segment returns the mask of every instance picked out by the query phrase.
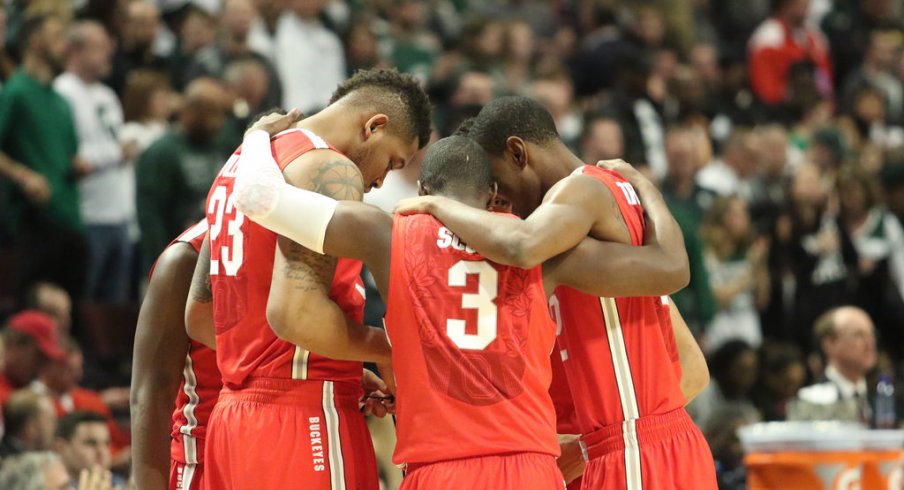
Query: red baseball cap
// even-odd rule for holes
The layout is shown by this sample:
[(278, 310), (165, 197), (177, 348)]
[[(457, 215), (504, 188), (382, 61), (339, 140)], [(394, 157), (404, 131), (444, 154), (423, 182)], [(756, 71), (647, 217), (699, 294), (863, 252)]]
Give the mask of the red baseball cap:
[(10, 318), (8, 326), (12, 329), (30, 336), (35, 342), (40, 351), (52, 360), (61, 361), (66, 359), (66, 354), (60, 345), (55, 322), (52, 317), (38, 310), (27, 310), (17, 314)]

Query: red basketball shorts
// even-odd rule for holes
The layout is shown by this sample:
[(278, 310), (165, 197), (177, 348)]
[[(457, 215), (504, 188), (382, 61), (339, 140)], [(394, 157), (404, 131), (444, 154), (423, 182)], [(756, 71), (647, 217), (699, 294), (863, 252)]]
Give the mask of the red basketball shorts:
[(425, 464), (409, 465), (409, 469), (399, 490), (426, 490), (449, 489), (476, 490), (481, 489), (508, 490), (561, 490), (565, 488), (564, 481), (553, 456), (539, 453), (520, 453), (516, 454), (476, 457)]
[(168, 490), (200, 490), (203, 484), (204, 464), (188, 464), (175, 460), (171, 460), (171, 469)]
[(643, 417), (635, 421), (608, 426), (582, 437), (588, 462), (583, 475), (582, 490), (717, 490), (715, 469), (710, 448), (699, 430), (693, 423), (685, 410), (681, 408), (666, 414)]
[(358, 408), (360, 386), (328, 381), (305, 381), (257, 378), (250, 381), (238, 391), (224, 387), (211, 415), (206, 441), (204, 490), (259, 490), (275, 488), (318, 490), (347, 489), (378, 490), (379, 483), (373, 447), (364, 417)]

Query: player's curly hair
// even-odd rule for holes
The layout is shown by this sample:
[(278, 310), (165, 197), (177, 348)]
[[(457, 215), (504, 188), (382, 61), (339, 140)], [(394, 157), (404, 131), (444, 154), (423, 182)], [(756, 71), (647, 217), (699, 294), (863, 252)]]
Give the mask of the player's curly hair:
[(528, 142), (541, 145), (560, 138), (559, 137), (553, 118), (547, 109), (539, 103), (529, 98), (521, 96), (508, 96), (494, 99), (482, 109), (467, 129), (467, 135), (479, 143), (482, 148), (489, 154), (493, 156), (501, 155), (505, 151), (506, 140), (511, 136), (516, 136)]
[(338, 86), (330, 100), (332, 104), (348, 96), (356, 96), (355, 104), (368, 104), (376, 110), (389, 116), (391, 121), (399, 121), (398, 130), (408, 138), (417, 138), (419, 148), (423, 148), (430, 141), (432, 108), (429, 98), (417, 79), (411, 75), (402, 73), (395, 69), (369, 69), (358, 71), (350, 78)]
[(461, 122), (457, 129), (453, 134), (455, 136), (459, 136), (470, 137), (470, 133), (471, 129), (474, 124), (476, 117), (470, 117)]

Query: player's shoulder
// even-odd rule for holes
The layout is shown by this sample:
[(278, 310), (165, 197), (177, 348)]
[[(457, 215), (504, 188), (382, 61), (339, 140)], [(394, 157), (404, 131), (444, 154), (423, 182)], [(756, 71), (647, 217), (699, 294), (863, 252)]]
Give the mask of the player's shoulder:
[(165, 282), (180, 279), (184, 274), (187, 278), (194, 271), (195, 265), (198, 259), (199, 252), (192, 243), (183, 241), (174, 241), (167, 246), (160, 254), (152, 267), (151, 278)]
[(362, 172), (354, 162), (346, 156), (335, 150), (326, 148), (310, 150), (298, 156), (283, 166), (284, 174), (288, 182), (295, 186), (317, 192), (339, 200), (352, 200), (361, 201), (364, 193), (364, 178)]
[(606, 199), (613, 195), (605, 182), (607, 180), (603, 174), (594, 171), (595, 167), (585, 166), (580, 168), (551, 187), (544, 198), (544, 202), (568, 204), (572, 203), (579, 204), (591, 202), (598, 203), (600, 199)]
[(410, 235), (421, 234), (436, 233), (436, 230), (442, 227), (442, 223), (430, 214), (419, 214), (403, 215), (395, 214), (393, 217), (393, 229), (396, 231), (402, 231)]
[(361, 176), (360, 170), (352, 160), (340, 152), (330, 148), (315, 148), (294, 157), (285, 164), (286, 171), (291, 166), (296, 166), (310, 168), (332, 167), (347, 168), (354, 171)]
[(271, 146), (276, 160), (280, 163), (288, 163), (305, 154), (322, 150), (340, 155), (347, 160), (351, 161), (334, 146), (314, 132), (308, 129), (299, 127), (295, 127), (282, 132), (274, 136), (271, 140)]

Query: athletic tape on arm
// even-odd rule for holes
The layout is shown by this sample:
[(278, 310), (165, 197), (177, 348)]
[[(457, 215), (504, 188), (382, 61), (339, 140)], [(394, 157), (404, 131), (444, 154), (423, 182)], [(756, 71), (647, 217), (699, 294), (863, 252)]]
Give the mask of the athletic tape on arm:
[(236, 200), (236, 206), (246, 217), (272, 231), (288, 238), (318, 253), (323, 253), (323, 244), (327, 228), (336, 208), (337, 201), (321, 194), (298, 188), (286, 183), (278, 165), (272, 155), (270, 147), (270, 135), (264, 131), (253, 131), (244, 137), (233, 194)]

